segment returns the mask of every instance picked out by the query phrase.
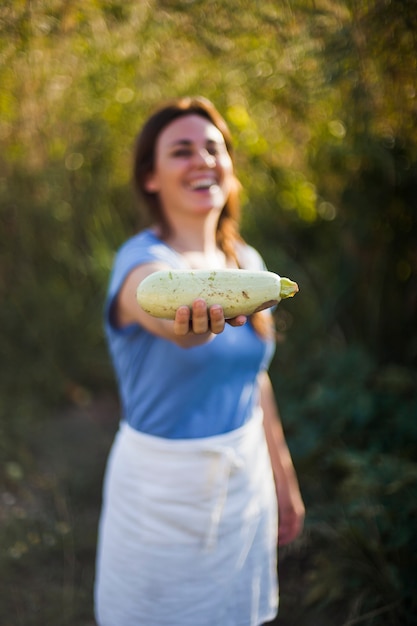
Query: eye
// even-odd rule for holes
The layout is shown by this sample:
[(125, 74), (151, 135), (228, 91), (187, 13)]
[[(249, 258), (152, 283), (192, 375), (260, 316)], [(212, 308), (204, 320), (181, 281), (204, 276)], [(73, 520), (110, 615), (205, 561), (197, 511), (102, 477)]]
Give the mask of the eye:
[(225, 154), (227, 154), (227, 149), (225, 145), (221, 143), (211, 142), (207, 145), (206, 149), (209, 154), (213, 156), (221, 156)]
[(220, 152), (219, 147), (216, 145), (211, 145), (213, 146), (208, 146), (207, 149), (208, 154), (212, 155), (213, 156), (217, 156)]
[(173, 158), (182, 158), (189, 157), (193, 154), (191, 148), (185, 147), (175, 149), (172, 153)]

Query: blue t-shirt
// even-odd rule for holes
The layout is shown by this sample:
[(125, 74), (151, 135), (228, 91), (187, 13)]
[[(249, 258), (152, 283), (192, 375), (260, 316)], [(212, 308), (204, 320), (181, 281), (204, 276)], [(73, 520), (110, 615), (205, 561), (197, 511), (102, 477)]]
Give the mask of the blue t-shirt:
[[(251, 416), (258, 401), (257, 374), (268, 367), (274, 351), (274, 343), (260, 338), (249, 323), (236, 329), (226, 324), (225, 331), (203, 345), (186, 349), (150, 333), (137, 323), (118, 329), (111, 321), (111, 307), (127, 275), (138, 265), (154, 261), (162, 261), (174, 269), (184, 268), (184, 262), (179, 254), (156, 237), (152, 230), (144, 230), (127, 241), (118, 251), (110, 279), (106, 304), (105, 327), (110, 352), (119, 388), (122, 410), (122, 418), (139, 431), (156, 436), (175, 439), (204, 437), (226, 433), (243, 425)], [(251, 260), (249, 269), (262, 269), (264, 265), (261, 258), (253, 248), (246, 246), (244, 255)]]

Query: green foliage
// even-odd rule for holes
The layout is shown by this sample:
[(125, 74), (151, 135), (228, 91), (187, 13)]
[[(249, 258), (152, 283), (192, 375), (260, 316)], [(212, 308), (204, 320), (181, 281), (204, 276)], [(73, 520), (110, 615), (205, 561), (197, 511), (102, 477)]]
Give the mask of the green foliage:
[[(34, 624), (89, 623), (94, 524), (99, 487), (98, 466), (85, 465), (91, 483), (77, 472), (48, 482), (37, 466), (29, 435), (54, 411), (71, 403), (85, 411), (102, 391), (115, 388), (102, 330), (102, 310), (112, 257), (119, 244), (143, 223), (130, 187), (131, 150), (134, 137), (148, 111), (163, 98), (197, 92), (212, 99), (224, 114), (235, 136), (238, 175), (242, 182), (243, 228), (246, 238), (261, 250), (270, 269), (298, 280), (301, 294), (277, 308), (278, 347), (272, 374), (309, 511), (306, 534), (296, 558), (305, 560), (308, 576), (297, 570), (294, 590), (301, 579), (306, 613), (302, 614), (299, 594), (284, 616), (296, 615), (297, 625), (324, 623), (326, 615), (330, 624), (412, 624), (416, 617), (415, 539), (411, 521), (415, 514), (416, 459), (417, 255), (417, 115), (416, 102), (417, 14), (414, 1), (292, 0), (284, 3), (198, 0), (13, 2), (6, 0), (0, 6), (0, 290), (0, 352), (2, 359), (0, 418), (1, 540), (7, 548), (0, 564), (2, 578), (10, 580), (2, 623)], [(74, 509), (93, 507), (86, 537), (63, 512), (61, 489)], [(19, 585), (25, 589), (28, 610), (19, 616)], [(69, 446), (61, 451), (69, 465), (74, 465)], [(51, 574), (34, 585), (37, 569)], [(57, 552), (64, 555), (64, 580), (55, 586), (63, 566)], [(54, 547), (34, 538), (53, 535)], [(42, 504), (32, 508), (35, 491)], [(32, 474), (40, 478), (37, 486), (27, 478)]]
[[(382, 370), (360, 349), (351, 347), (347, 351), (333, 348), (298, 367), (282, 373), (283, 365), (275, 363), (274, 381), (277, 394), (285, 408), (285, 421), (287, 434), (299, 472), (308, 510), (305, 552), (310, 555), (304, 613), (329, 611), (345, 625), (360, 623), (384, 625), (413, 624), (417, 613), (415, 594), (417, 549), (413, 520), (416, 515), (417, 477), (416, 450), (417, 378), (407, 369), (390, 367)], [(300, 379), (305, 384), (301, 394)]]

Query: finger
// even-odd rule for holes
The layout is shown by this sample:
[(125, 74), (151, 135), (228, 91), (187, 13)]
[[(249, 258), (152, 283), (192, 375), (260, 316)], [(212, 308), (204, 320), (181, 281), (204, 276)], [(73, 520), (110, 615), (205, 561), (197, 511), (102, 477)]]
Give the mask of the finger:
[(210, 322), (210, 328), (213, 334), (219, 334), (223, 331), (225, 326), (225, 322), (223, 310), (220, 305), (212, 305), (209, 310)]
[(192, 309), (192, 329), (195, 334), (203, 334), (208, 332), (209, 328), (208, 311), (206, 302), (202, 299), (198, 299), (193, 302)]
[(285, 522), (279, 525), (278, 536), (279, 542), (278, 540), (279, 545), (286, 545), (290, 543), (296, 539), (301, 533), (303, 528), (303, 520), (299, 518), (295, 518), (289, 522)]
[(246, 323), (247, 319), (248, 318), (244, 315), (240, 315), (234, 318), (228, 319), (225, 321), (230, 325), (236, 327), (242, 326)]
[(191, 313), (189, 307), (184, 305), (178, 308), (176, 312), (174, 323), (174, 334), (182, 336), (188, 334), (190, 327), (190, 323)]

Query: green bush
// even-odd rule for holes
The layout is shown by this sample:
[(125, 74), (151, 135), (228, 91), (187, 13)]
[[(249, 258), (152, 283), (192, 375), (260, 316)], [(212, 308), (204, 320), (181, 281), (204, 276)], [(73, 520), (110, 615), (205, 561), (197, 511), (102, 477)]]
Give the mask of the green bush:
[(307, 516), (305, 545), (301, 549), (309, 558), (309, 574), (305, 592), (304, 613), (329, 611), (345, 624), (359, 623), (384, 625), (413, 624), (417, 613), (415, 594), (417, 563), (416, 536), (412, 520), (416, 517), (417, 478), (415, 418), (417, 411), (417, 379), (407, 370), (395, 368), (378, 369), (361, 349), (331, 350), (327, 353), (300, 363), (299, 372), (285, 370), (281, 363), (275, 370), (275, 386), (284, 410), (286, 429), (299, 472), (307, 507)]

